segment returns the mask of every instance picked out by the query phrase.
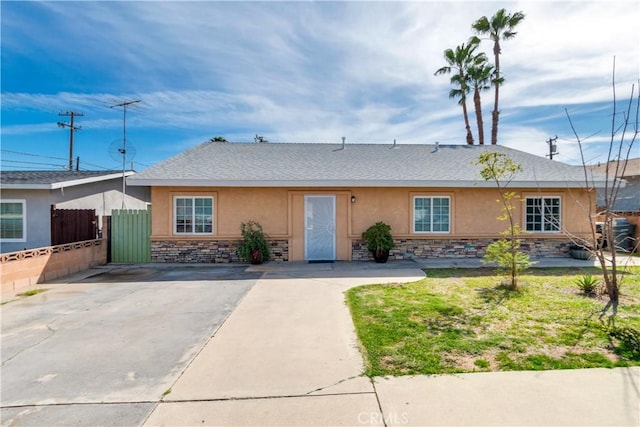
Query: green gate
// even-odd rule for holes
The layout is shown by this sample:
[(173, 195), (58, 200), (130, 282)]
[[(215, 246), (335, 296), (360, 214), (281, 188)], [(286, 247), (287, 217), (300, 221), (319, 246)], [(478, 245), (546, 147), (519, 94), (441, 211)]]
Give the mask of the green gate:
[(111, 262), (116, 263), (143, 263), (151, 261), (150, 234), (151, 236), (151, 208), (147, 210), (112, 210), (110, 236), (111, 234)]

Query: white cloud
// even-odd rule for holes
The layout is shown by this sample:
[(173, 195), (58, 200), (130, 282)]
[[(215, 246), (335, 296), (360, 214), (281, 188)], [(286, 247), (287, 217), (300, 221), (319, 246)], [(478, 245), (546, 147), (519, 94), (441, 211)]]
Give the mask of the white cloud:
[[(67, 62), (86, 80), (99, 80), (84, 91), (56, 90), (47, 93), (3, 92), (2, 111), (37, 111), (52, 114), (71, 108), (84, 110), (86, 128), (105, 129), (113, 135), (121, 125), (121, 113), (107, 107), (125, 99), (140, 99), (144, 102), (131, 109), (130, 127), (185, 134), (171, 146), (182, 147), (224, 132), (228, 138), (251, 140), (255, 133), (263, 133), (270, 141), (337, 142), (345, 135), (349, 141), (421, 143), (464, 143), (461, 109), (448, 95), (448, 77), (432, 75), (444, 62), (441, 52), (466, 41), (471, 34), (471, 23), (480, 16), (493, 14), (500, 6), (527, 14), (514, 39), (503, 43), (502, 68), (507, 81), (501, 93), (500, 139), (505, 145), (544, 155), (544, 141), (567, 126), (562, 110), (567, 106), (589, 114), (611, 100), (611, 63), (616, 55), (620, 89), (637, 80), (639, 74), (638, 35), (639, 5), (633, 1), (539, 2), (527, 1), (506, 3), (442, 1), (438, 2), (292, 2), (83, 2), (81, 9), (67, 2), (40, 2), (41, 15), (28, 16), (3, 8), (3, 49), (36, 46), (32, 51), (60, 54), (56, 67)], [(36, 123), (3, 126), (2, 135), (42, 132), (50, 124)], [(486, 135), (490, 132), (491, 93), (483, 97)], [(576, 160), (575, 148), (565, 148), (562, 159)], [(37, 20), (42, 14), (49, 20), (43, 23)], [(471, 122), (476, 126), (470, 101)], [(586, 111), (580, 104), (591, 103)], [(482, 45), (490, 53), (490, 44)]]

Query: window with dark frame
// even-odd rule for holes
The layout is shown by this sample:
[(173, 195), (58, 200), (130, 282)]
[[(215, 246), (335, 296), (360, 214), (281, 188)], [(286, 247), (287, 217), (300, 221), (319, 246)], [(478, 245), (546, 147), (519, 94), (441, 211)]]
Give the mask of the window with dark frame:
[(535, 232), (559, 232), (561, 228), (561, 204), (560, 197), (528, 197), (526, 200), (526, 231)]

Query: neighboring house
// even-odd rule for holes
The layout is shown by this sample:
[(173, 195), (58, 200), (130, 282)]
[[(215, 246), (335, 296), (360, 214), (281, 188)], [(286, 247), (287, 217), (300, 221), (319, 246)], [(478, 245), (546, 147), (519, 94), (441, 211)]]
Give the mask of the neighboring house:
[(589, 231), (588, 200), (582, 169), (500, 146), (429, 145), (236, 143), (206, 142), (128, 178), (128, 186), (150, 186), (153, 206), (152, 231), (152, 260), (160, 262), (235, 262), (241, 222), (255, 220), (262, 224), (271, 244), (272, 260), (362, 260), (369, 256), (360, 234), (371, 225), (381, 220), (391, 225), (396, 246), (391, 252), (391, 259), (443, 257), (480, 257), (488, 246), (508, 225), (496, 219), (502, 213), (496, 184), (482, 180), (477, 163), (479, 154), (489, 150), (504, 153), (524, 167), (508, 187), (523, 199), (515, 215), (529, 232), (522, 246), (534, 256), (562, 256), (567, 254), (570, 242), (564, 231), (584, 236)]
[[(54, 206), (58, 209), (95, 209), (97, 216), (110, 215), (112, 209), (121, 209), (123, 204), (122, 187), (123, 173), (116, 171), (0, 171), (0, 252), (4, 253), (47, 246), (51, 245), (51, 207)], [(148, 188), (142, 187), (126, 188), (125, 205), (126, 209), (145, 209), (150, 199)], [(134, 175), (130, 170), (126, 175)]]
[[(614, 177), (622, 178), (624, 184), (620, 188), (611, 210), (614, 215), (616, 229), (614, 233), (621, 233), (614, 237), (617, 242), (621, 242), (619, 246), (625, 249), (635, 248), (636, 253), (640, 250), (640, 199), (640, 158), (633, 158), (623, 162), (613, 161), (607, 163), (588, 166), (590, 170), (603, 176), (610, 176), (607, 185), (610, 196)], [(604, 186), (597, 189), (597, 205), (599, 211), (603, 211), (605, 206), (605, 192)], [(601, 216), (598, 220), (605, 220)]]
[[(640, 213), (640, 158), (635, 158), (626, 160), (626, 165), (622, 162), (613, 161), (608, 163), (593, 165), (587, 167), (592, 171), (606, 176), (607, 170), (610, 178), (609, 187), (611, 187), (613, 179), (616, 175), (624, 180), (624, 186), (620, 190), (613, 207), (613, 212), (626, 213)], [(604, 188), (599, 188), (597, 192), (597, 206), (604, 206)]]

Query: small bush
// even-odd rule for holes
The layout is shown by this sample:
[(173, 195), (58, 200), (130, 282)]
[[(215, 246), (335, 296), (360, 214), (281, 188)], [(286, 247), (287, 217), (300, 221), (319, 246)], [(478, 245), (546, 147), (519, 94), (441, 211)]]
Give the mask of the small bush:
[(588, 274), (579, 278), (574, 281), (583, 294), (588, 295), (595, 295), (599, 289), (600, 281), (592, 275)]
[(394, 243), (391, 231), (391, 227), (387, 224), (383, 222), (377, 222), (377, 223), (369, 227), (366, 231), (362, 233), (362, 237), (366, 244), (370, 252), (374, 253), (377, 251), (388, 251), (394, 247)]
[(242, 239), (238, 247), (237, 252), (238, 255), (244, 262), (259, 263), (269, 259), (269, 248), (267, 240), (260, 223), (250, 220), (251, 221), (241, 223), (241, 231)]
[[(526, 270), (537, 262), (530, 261), (530, 255), (520, 250), (521, 240), (515, 238), (513, 242), (506, 238), (491, 243), (487, 248), (484, 257), (484, 263), (496, 264), (501, 272), (510, 276), (510, 281), (507, 285), (514, 289), (517, 287), (517, 278)], [(520, 233), (519, 227), (512, 227), (515, 235)]]

